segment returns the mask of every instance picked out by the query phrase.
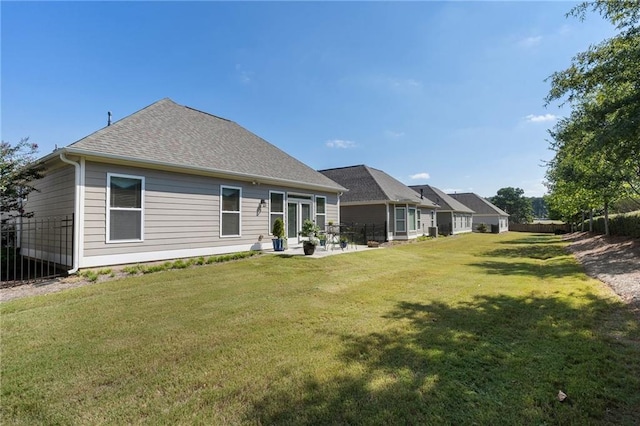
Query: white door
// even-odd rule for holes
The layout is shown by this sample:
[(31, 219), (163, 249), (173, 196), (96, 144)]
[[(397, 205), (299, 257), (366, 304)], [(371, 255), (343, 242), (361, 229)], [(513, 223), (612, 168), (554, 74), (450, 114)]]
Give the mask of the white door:
[(288, 244), (299, 244), (301, 241), (299, 233), (302, 229), (302, 225), (306, 219), (312, 219), (312, 205), (311, 200), (295, 200), (289, 199), (287, 206), (287, 232)]

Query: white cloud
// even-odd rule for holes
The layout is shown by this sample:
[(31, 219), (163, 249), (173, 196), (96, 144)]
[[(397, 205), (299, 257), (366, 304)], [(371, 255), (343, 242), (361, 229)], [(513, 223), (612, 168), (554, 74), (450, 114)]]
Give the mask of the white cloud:
[(243, 84), (247, 84), (251, 83), (254, 73), (250, 71), (245, 70), (241, 65), (242, 64), (236, 64), (235, 68), (238, 74), (239, 78), (239, 79)]
[(567, 24), (563, 24), (558, 31), (558, 34), (562, 36), (566, 35), (572, 32), (572, 28), (571, 26)]
[(400, 78), (392, 76), (382, 75), (372, 75), (361, 79), (361, 83), (375, 89), (400, 95), (409, 95), (422, 92), (423, 84), (421, 81), (411, 78)]
[(402, 137), (406, 134), (403, 132), (397, 132), (389, 130), (385, 131), (385, 136), (392, 139), (397, 139)]
[(335, 139), (334, 140), (330, 140), (325, 143), (326, 146), (330, 148), (336, 148), (345, 149), (352, 148), (356, 147), (356, 143), (354, 141)]
[(541, 36), (531, 36), (520, 40), (518, 44), (522, 47), (526, 48), (530, 48), (539, 45), (541, 42), (543, 37)]
[(416, 80), (412, 79), (408, 79), (388, 78), (387, 81), (392, 88), (400, 90), (413, 89), (418, 89), (422, 87), (422, 83)]
[(521, 186), (524, 191), (524, 196), (529, 197), (541, 197), (547, 193), (547, 188), (544, 183), (544, 178), (529, 180), (523, 181)]
[(556, 115), (552, 114), (536, 115), (530, 114), (525, 117), (527, 122), (535, 122), (533, 123), (542, 122), (546, 122), (553, 121), (557, 120), (558, 117)]
[(430, 178), (430, 177), (429, 173), (423, 172), (409, 176), (413, 180), (425, 180)]

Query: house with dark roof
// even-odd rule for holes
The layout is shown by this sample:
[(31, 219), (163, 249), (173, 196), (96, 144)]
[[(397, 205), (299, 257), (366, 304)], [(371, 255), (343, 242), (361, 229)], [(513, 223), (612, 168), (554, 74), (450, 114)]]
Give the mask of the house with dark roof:
[(264, 238), (265, 248), (271, 245), (269, 235), (276, 218), (284, 219), (289, 246), (301, 243), (298, 236), (305, 218), (313, 220), (321, 227), (328, 221), (340, 221), (339, 198), (345, 188), (232, 121), (163, 99), (44, 157), (46, 176), (36, 183), (39, 191), (30, 194), (26, 207), (38, 217), (73, 213), (73, 248), (64, 253), (53, 253), (53, 247), (24, 247), (25, 251), (43, 258), (61, 256), (73, 271), (82, 268), (237, 252), (259, 247)]
[(383, 227), (386, 231), (386, 240), (406, 240), (429, 234), (429, 228), (435, 229), (437, 225), (435, 212), (437, 205), (431, 200), (423, 196), (381, 170), (364, 165), (319, 170), (322, 174), (349, 190), (340, 198), (340, 215), (342, 223), (367, 224)]
[(436, 187), (429, 185), (411, 185), (410, 188), (430, 199), (440, 206), (436, 210), (438, 233), (444, 235), (452, 235), (471, 232), (473, 231), (473, 217), (474, 211)]
[(486, 224), (490, 232), (494, 228), (498, 233), (508, 231), (508, 222), (509, 214), (496, 206), (484, 198), (474, 193), (453, 193), (455, 194), (447, 194), (474, 211), (473, 218), (475, 229), (481, 224)]

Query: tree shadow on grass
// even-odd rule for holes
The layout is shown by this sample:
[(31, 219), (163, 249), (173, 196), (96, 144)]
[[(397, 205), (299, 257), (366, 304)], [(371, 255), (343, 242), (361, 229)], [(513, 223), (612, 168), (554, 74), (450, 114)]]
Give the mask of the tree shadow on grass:
[(563, 241), (556, 238), (551, 234), (544, 234), (529, 234), (528, 236), (521, 238), (512, 240), (500, 241), (495, 242), (498, 244), (511, 245), (524, 244), (528, 245), (533, 244), (556, 245), (563, 245)]
[(542, 279), (553, 278), (573, 278), (577, 279), (588, 280), (581, 266), (572, 259), (568, 258), (562, 259), (553, 259), (540, 263), (508, 261), (487, 261), (470, 263), (469, 265), (483, 269), (485, 273), (493, 275), (516, 276), (528, 276), (537, 277)]
[(544, 260), (568, 255), (568, 252), (561, 245), (545, 245), (534, 243), (528, 245), (524, 245), (508, 248), (501, 248), (488, 251), (482, 254), (482, 256), (491, 257), (501, 257), (516, 258), (518, 257)]
[[(640, 385), (640, 350), (636, 344), (625, 343), (625, 339), (637, 339), (637, 329), (619, 320), (617, 330), (604, 329), (603, 323), (609, 323), (624, 308), (619, 304), (587, 294), (580, 296), (580, 306), (558, 298), (484, 296), (453, 306), (438, 302), (426, 303), (401, 302), (384, 317), (390, 322), (384, 330), (363, 335), (351, 334), (340, 336), (343, 347), (339, 358), (346, 368), (342, 374), (308, 376), (299, 388), (274, 388), (267, 396), (256, 402), (246, 420), (260, 424), (291, 424), (296, 425), (341, 424), (577, 424), (636, 423), (640, 421), (640, 394), (636, 391)], [(561, 404), (556, 397), (560, 389), (570, 398)]]
[[(566, 250), (562, 242), (550, 240), (548, 235), (540, 234), (518, 240), (500, 242), (504, 244), (511, 244), (507, 247), (502, 247), (486, 251), (480, 254), (479, 257), (486, 257), (495, 259), (469, 264), (484, 269), (487, 274), (509, 275), (528, 275), (542, 278), (557, 277), (571, 277), (580, 278), (583, 274), (583, 269)], [(511, 259), (522, 259), (522, 261), (515, 261)]]

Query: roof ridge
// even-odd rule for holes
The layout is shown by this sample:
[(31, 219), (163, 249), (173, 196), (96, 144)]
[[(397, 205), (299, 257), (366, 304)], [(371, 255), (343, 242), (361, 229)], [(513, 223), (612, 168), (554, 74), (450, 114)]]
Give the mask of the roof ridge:
[[(385, 173), (381, 171), (363, 164), (363, 165), (360, 166), (363, 167), (371, 177), (377, 186), (381, 191), (387, 198), (387, 199), (391, 200), (393, 199), (391, 196), (384, 188), (376, 178), (371, 172), (371, 170), (375, 170), (383, 173)], [(390, 175), (387, 176), (391, 177)]]
[(122, 126), (122, 122), (139, 113), (147, 109), (157, 105), (164, 102), (169, 102), (176, 105), (181, 106), (168, 97), (165, 97), (133, 112), (124, 117), (96, 130), (93, 132), (67, 145), (68, 148), (79, 142), (95, 135), (101, 132), (106, 131), (114, 126)]
[(366, 165), (362, 164), (358, 165), (355, 165), (338, 167), (325, 169), (318, 170), (319, 172), (328, 171), (345, 169), (359, 167), (366, 167)]
[(214, 117), (215, 118), (223, 120), (232, 123), (237, 124), (235, 121), (222, 117), (212, 114), (208, 112), (204, 111), (186, 105), (182, 105), (176, 104), (178, 105), (191, 110)]

